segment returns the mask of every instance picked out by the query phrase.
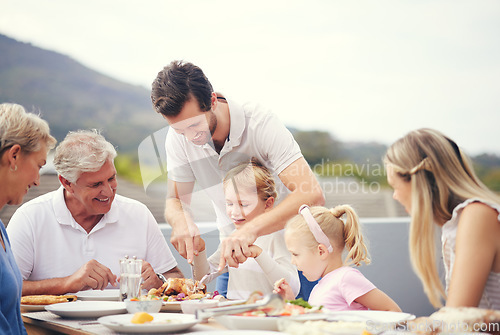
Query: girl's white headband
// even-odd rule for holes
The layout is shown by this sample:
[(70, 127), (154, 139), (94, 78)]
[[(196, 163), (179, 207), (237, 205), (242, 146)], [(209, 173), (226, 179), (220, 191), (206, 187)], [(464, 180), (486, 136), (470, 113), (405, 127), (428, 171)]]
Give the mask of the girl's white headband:
[(308, 206), (304, 204), (300, 207), (299, 212), (304, 218), (310, 230), (318, 243), (325, 245), (330, 253), (333, 252), (333, 249), (328, 238), (312, 215), (310, 211)]

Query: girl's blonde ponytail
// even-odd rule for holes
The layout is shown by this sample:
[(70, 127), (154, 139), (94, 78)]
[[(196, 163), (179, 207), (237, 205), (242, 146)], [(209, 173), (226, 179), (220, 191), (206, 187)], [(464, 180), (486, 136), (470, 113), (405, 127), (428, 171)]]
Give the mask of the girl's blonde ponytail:
[[(366, 264), (370, 264), (369, 253), (362, 234), (362, 231), (358, 216), (352, 207), (348, 205), (340, 205), (331, 209), (330, 212), (338, 219), (344, 223), (344, 239), (345, 247), (348, 251), (345, 263), (348, 265), (354, 264), (359, 267), (363, 261)], [(341, 219), (344, 214), (346, 216), (345, 221)]]

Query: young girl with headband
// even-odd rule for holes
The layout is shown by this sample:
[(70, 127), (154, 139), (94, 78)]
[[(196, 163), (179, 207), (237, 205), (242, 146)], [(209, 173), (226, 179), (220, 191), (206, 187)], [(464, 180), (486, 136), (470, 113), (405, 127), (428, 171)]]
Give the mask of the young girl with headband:
[[(292, 262), (306, 277), (310, 281), (320, 280), (310, 293), (309, 303), (314, 306), (322, 306), (330, 311), (351, 310), (370, 310), (401, 311), (398, 305), (388, 296), (377, 288), (356, 269), (349, 265), (354, 264), (358, 267), (361, 262), (370, 263), (367, 247), (364, 242), (358, 217), (352, 208), (346, 204), (330, 209), (318, 206), (310, 208), (304, 204), (299, 210), (300, 214), (291, 219), (285, 226), (285, 242), (292, 256)], [(274, 292), (289, 300), (295, 299), (287, 282), (283, 279), (276, 283)], [(342, 254), (345, 248), (348, 252), (345, 262), (342, 259)], [(346, 219), (342, 219), (345, 213)]]

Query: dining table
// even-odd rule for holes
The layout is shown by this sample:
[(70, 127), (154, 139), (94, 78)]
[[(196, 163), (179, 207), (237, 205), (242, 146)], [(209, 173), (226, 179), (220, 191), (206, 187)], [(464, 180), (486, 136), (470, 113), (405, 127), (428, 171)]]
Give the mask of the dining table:
[[(121, 332), (115, 331), (102, 324), (95, 318), (63, 318), (48, 311), (38, 311), (34, 312), (23, 312), (22, 316), (28, 335), (68, 334), (69, 335), (110, 335), (127, 334)], [(248, 333), (270, 334), (278, 333), (277, 330), (256, 329), (252, 331), (252, 327), (248, 328), (234, 329), (227, 328), (212, 317), (207, 320), (193, 325), (190, 328), (178, 331), (167, 331), (155, 332), (155, 334), (159, 333), (164, 334), (170, 333), (175, 334), (205, 334), (209, 333), (218, 334), (222, 332), (230, 334), (240, 333)], [(403, 335), (414, 334), (409, 332), (392, 329), (380, 329), (375, 332), (366, 332), (359, 328), (359, 326), (355, 326), (355, 328), (348, 331), (344, 329), (328, 329), (328, 334), (366, 334)], [(293, 334), (310, 334), (312, 329), (300, 325), (300, 332), (294, 327)], [(183, 313), (174, 313), (168, 312), (170, 315)], [(318, 330), (316, 333), (326, 333)]]
[[(262, 317), (262, 314), (242, 314), (220, 315), (232, 311), (241, 310), (242, 300), (216, 302), (216, 308), (212, 310), (214, 301), (199, 301), (204, 308), (190, 302), (163, 302), (159, 313), (153, 313), (149, 315), (154, 321), (143, 324), (133, 323), (132, 318), (137, 319), (137, 309), (128, 301), (120, 303), (118, 291), (113, 290), (77, 292), (78, 301), (58, 303), (50, 305), (21, 305), (21, 315), (28, 335), (64, 334), (73, 335), (114, 335), (128, 333), (168, 333), (183, 334), (230, 333), (260, 330), (260, 334), (278, 333), (278, 329), (288, 333), (293, 327), (293, 333), (309, 334), (316, 325), (320, 325), (316, 321), (327, 320), (328, 331), (332, 333), (345, 332), (345, 326), (356, 328), (349, 333), (362, 334), (364, 329), (374, 334), (393, 334), (384, 330), (394, 330), (393, 326), (398, 322), (415, 318), (413, 314), (381, 311), (319, 311), (293, 316), (281, 315), (277, 317)], [(261, 301), (243, 308), (250, 308), (269, 300), (263, 299)], [(198, 321), (193, 313), (195, 309), (200, 309), (195, 315), (204, 319)], [(149, 303), (143, 304), (139, 301), (142, 307), (154, 305)], [(310, 324), (306, 321), (312, 321), (315, 325)], [(297, 333), (297, 326), (302, 330)], [(396, 335), (402, 335), (399, 331)]]
[[(114, 335), (122, 333), (111, 330), (103, 325), (95, 318), (64, 318), (50, 312), (46, 311), (25, 312), (21, 311), (23, 321), (27, 331), (28, 335), (64, 334), (73, 335)], [(199, 323), (188, 329), (182, 332), (183, 334), (201, 332), (226, 330), (226, 328), (211, 318), (207, 322)]]

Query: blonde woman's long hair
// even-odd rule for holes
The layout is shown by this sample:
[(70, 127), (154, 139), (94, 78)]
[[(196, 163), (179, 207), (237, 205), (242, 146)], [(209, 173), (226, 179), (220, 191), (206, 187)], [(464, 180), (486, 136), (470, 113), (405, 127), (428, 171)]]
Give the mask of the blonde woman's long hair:
[(490, 202), (500, 203), (500, 198), (486, 187), (477, 177), (474, 172), (470, 160), (456, 144), (456, 143), (438, 131), (431, 129), (420, 129), (411, 132), (391, 145), (384, 158), (385, 163), (392, 166), (395, 173), (405, 181), (411, 183), (411, 218), (409, 242), (410, 255), (413, 267), (423, 284), (425, 292), (429, 300), (434, 307), (441, 307), (446, 295), (440, 279), (436, 262), (435, 231), (435, 223), (440, 226), (451, 219), (453, 210), (457, 205), (470, 198), (478, 198)]
[[(370, 264), (370, 258), (365, 240), (362, 233), (362, 228), (357, 215), (353, 208), (348, 205), (340, 205), (330, 209), (320, 206), (315, 206), (310, 208), (311, 213), (318, 224), (329, 240), (334, 249), (340, 251), (347, 250), (347, 255), (343, 265), (353, 265), (360, 266), (362, 261), (366, 264)], [(316, 248), (319, 244), (310, 230), (303, 216), (300, 213), (288, 221), (285, 228), (287, 234), (300, 235), (305, 245), (311, 248)]]

